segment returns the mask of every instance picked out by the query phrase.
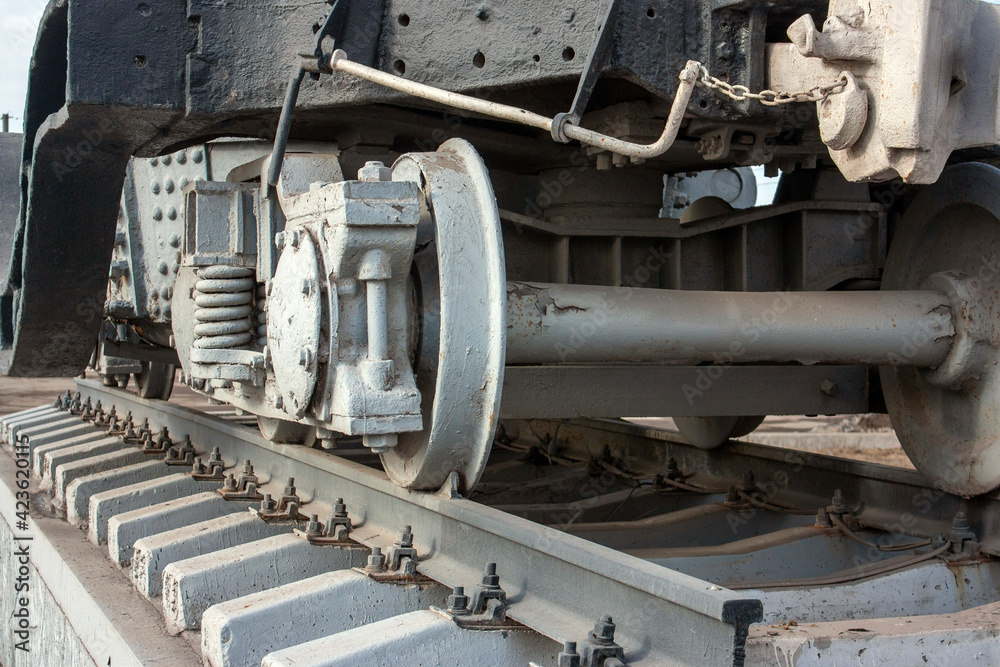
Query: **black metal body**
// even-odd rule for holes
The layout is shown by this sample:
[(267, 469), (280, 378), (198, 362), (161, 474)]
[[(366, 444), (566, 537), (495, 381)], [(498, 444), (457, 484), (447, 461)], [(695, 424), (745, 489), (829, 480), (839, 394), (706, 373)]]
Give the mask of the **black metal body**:
[[(276, 2), (222, 3), (199, 0), (131, 4), (110, 1), (52, 0), (44, 15), (33, 58), (25, 116), (21, 208), (9, 280), (0, 306), (1, 370), (12, 375), (64, 375), (79, 372), (89, 357), (102, 314), (109, 258), (126, 162), (131, 155), (153, 156), (217, 136), (274, 137), (288, 81), (299, 69), (298, 53), (315, 49), (315, 32), (325, 25), (330, 6), (323, 0), (290, 5)], [(556, 0), (541, 7), (531, 0), (506, 0), (474, 5), (453, 1), (389, 0), (346, 4), (333, 28), (334, 42), (355, 60), (457, 91), (473, 92), (551, 115), (568, 109), (608, 8), (604, 2)], [(764, 82), (764, 43), (806, 10), (823, 19), (824, 2), (792, 2), (770, 9), (766, 3), (717, 0), (622, 0), (605, 55), (607, 64), (589, 102), (588, 111), (628, 101), (648, 103), (654, 115), (673, 96), (679, 70), (688, 59), (698, 59), (729, 80), (757, 88)], [(579, 147), (555, 145), (547, 135), (515, 126), (448, 116), (373, 85), (335, 75), (304, 81), (290, 132), (291, 139), (338, 140), (342, 148), (361, 143), (402, 151), (457, 135), (472, 139), (490, 163), (527, 174), (568, 163)], [(781, 128), (781, 112), (743, 104), (729, 104), (700, 89), (689, 107), (692, 115), (706, 121)], [(670, 157), (676, 167), (691, 168), (702, 162), (689, 141)]]

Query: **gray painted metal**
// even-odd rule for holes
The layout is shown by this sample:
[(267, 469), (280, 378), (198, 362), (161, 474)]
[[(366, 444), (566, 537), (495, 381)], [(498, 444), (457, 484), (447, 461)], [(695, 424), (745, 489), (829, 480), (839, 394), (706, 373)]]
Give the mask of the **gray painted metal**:
[(505, 264), (498, 209), (487, 169), (473, 147), (463, 140), (446, 141), (436, 153), (410, 154), (402, 158), (393, 169), (393, 179), (423, 183), (426, 200), (433, 211), (433, 229), (418, 230), (418, 239), (435, 239), (426, 251), (432, 255), (417, 262), (426, 266), (422, 273), (426, 311), (417, 371), (424, 430), (400, 435), (398, 446), (380, 456), (389, 478), (402, 486), (423, 489), (442, 487), (452, 471), (457, 472), (459, 489), (466, 493), (474, 487), (486, 464), (498, 418), (505, 354), (505, 317), (504, 308)]
[[(89, 380), (79, 380), (78, 387), (86, 395), (116, 403), (119, 411), (131, 410), (136, 419), (147, 417), (175, 432), (190, 433), (193, 442), (226, 442), (226, 457), (249, 458), (268, 478), (281, 480), (294, 475), (299, 492), (315, 502), (344, 498), (351, 507), (364, 508), (365, 521), (350, 534), (358, 542), (387, 548), (403, 524), (412, 526), (422, 573), (448, 586), (469, 585), (479, 580), (484, 563), (497, 561), (501, 582), (515, 601), (506, 615), (557, 641), (584, 636), (601, 614), (611, 614), (619, 624), (618, 642), (626, 646), (644, 648), (648, 656), (670, 656), (681, 664), (740, 664), (746, 628), (762, 616), (760, 602), (722, 589), (714, 590), (705, 582), (622, 555), (608, 549), (459, 498), (413, 493), (394, 485), (382, 473), (314, 449), (272, 444), (243, 428), (177, 406), (148, 401), (126, 393), (104, 388)], [(154, 591), (159, 578), (149, 575), (166, 564), (145, 554), (153, 544), (167, 545), (159, 535), (137, 543), (133, 567), (140, 590)], [(178, 537), (169, 540), (178, 560), (198, 553), (199, 545), (191, 538), (197, 527), (178, 530)], [(589, 605), (580, 605), (580, 588), (587, 589)], [(680, 625), (688, 630), (680, 635), (670, 630)]]
[(946, 294), (931, 291), (782, 293), (727, 293), (526, 283), (507, 284), (507, 364), (532, 364), (566, 362), (663, 361), (716, 361), (831, 363), (882, 363), (934, 368), (946, 358), (955, 336), (952, 307)]
[(1000, 170), (989, 165), (969, 163), (947, 169), (938, 183), (923, 190), (906, 210), (887, 260), (883, 288), (889, 290), (922, 286), (941, 271), (954, 271), (974, 289), (975, 301), (961, 308), (973, 315), (957, 333), (955, 351), (976, 363), (974, 374), (948, 373), (946, 382), (912, 369), (884, 366), (880, 372), (886, 403), (901, 443), (916, 467), (933, 480), (936, 487), (952, 493), (971, 497), (1000, 487), (1000, 422), (994, 408), (1000, 400), (1000, 375), (996, 371), (996, 353), (1000, 340), (995, 324), (1000, 314), (1000, 292), (996, 283), (1000, 264)]
[(437, 584), (407, 585), (385, 585), (353, 570), (341, 570), (323, 574), (214, 605), (206, 610), (202, 618), (202, 649), (206, 664), (212, 667), (239, 667), (259, 663), (268, 654), (374, 622), (426, 608), (430, 605), (444, 606), (448, 591)]
[(711, 416), (715, 415), (848, 414), (865, 413), (868, 409), (868, 369), (856, 366), (662, 366), (640, 365), (617, 366), (587, 365), (559, 366), (506, 366), (500, 412), (501, 418), (654, 417)]

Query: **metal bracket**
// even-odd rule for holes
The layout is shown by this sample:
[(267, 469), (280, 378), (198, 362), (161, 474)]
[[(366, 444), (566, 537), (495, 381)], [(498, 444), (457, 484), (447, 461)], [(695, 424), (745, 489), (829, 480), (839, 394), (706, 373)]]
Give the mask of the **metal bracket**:
[(619, 21), (621, 0), (610, 0), (607, 11), (589, 55), (576, 91), (570, 111), (554, 116), (552, 126), (552, 136), (555, 141), (561, 143), (570, 143), (571, 139), (564, 132), (566, 124), (579, 125), (602, 71), (610, 59), (614, 42), (613, 38)]

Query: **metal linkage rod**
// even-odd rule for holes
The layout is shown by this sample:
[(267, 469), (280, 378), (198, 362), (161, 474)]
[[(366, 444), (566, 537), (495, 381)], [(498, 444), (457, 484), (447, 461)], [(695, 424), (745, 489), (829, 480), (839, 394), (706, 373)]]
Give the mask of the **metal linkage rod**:
[[(406, 79), (349, 60), (343, 50), (335, 50), (325, 64), (332, 70), (339, 71), (417, 97), (455, 108), (533, 127), (552, 133), (555, 120), (520, 108), (470, 97)], [(667, 152), (675, 142), (688, 105), (701, 73), (701, 64), (690, 60), (680, 74), (680, 83), (665, 126), (660, 138), (652, 144), (644, 145), (625, 141), (569, 123), (562, 124), (557, 129), (567, 138), (617, 154), (635, 158), (648, 159), (655, 158)]]
[(772, 362), (888, 364), (932, 368), (938, 366), (949, 353), (955, 334), (952, 311), (947, 295), (936, 291), (735, 293), (527, 283), (507, 283), (507, 364), (537, 364), (567, 362)]

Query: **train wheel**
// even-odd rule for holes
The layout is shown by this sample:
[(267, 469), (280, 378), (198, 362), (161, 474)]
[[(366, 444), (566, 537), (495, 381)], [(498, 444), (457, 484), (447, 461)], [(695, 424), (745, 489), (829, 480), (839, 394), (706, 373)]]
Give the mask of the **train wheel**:
[(259, 429), (263, 437), (273, 442), (289, 444), (302, 444), (310, 446), (316, 441), (316, 430), (311, 426), (274, 418), (258, 416), (257, 420)]
[[(1000, 373), (997, 367), (997, 351), (1000, 347), (1000, 290), (1000, 170), (982, 163), (965, 163), (947, 169), (937, 183), (920, 191), (899, 221), (886, 263), (882, 289), (938, 289), (947, 293), (957, 305), (956, 330), (951, 353), (938, 368), (927, 370), (898, 366), (881, 366), (880, 375), (888, 411), (903, 447), (916, 468), (942, 490), (967, 497), (992, 491), (1000, 485)], [(900, 352), (902, 358), (922, 344), (918, 335)]]
[(380, 455), (385, 471), (395, 484), (409, 488), (434, 489), (442, 487), (452, 471), (458, 473), (461, 493), (468, 493), (476, 484), (487, 463), (498, 419), (506, 346), (506, 277), (499, 214), (487, 169), (469, 142), (452, 138), (435, 153), (404, 155), (394, 166), (393, 179), (422, 183), (430, 213), (418, 234), (434, 238), (414, 257), (414, 278), (424, 314), (415, 368), (416, 382), (422, 397), (423, 431), (399, 434), (398, 445)]
[(168, 400), (172, 392), (176, 370), (174, 365), (152, 362), (141, 362), (141, 372), (134, 375), (138, 395), (143, 398)]

